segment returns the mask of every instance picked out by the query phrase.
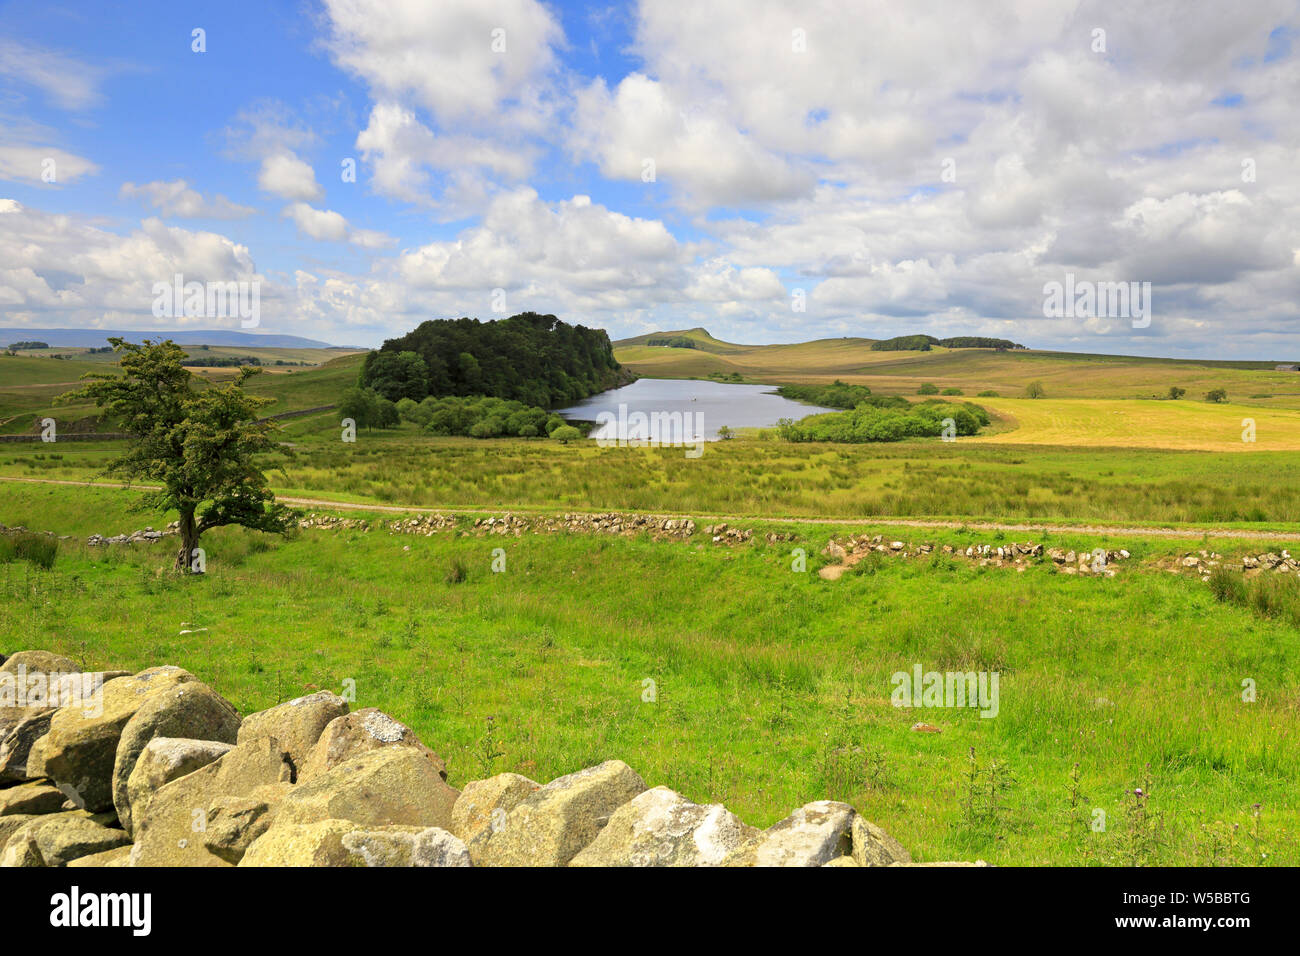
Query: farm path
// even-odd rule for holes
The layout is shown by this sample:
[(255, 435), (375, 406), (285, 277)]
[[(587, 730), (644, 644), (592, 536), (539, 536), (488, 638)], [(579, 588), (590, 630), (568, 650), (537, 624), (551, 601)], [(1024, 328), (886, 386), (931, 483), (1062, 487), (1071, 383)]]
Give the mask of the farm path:
[[(662, 513), (664, 518), (690, 518), (698, 522), (737, 522), (756, 521), (769, 524), (803, 524), (844, 526), (857, 524), (879, 527), (937, 528), (1040, 533), (1044, 532), (1115, 536), (1190, 539), (1204, 538), (1300, 542), (1300, 532), (1228, 529), (1202, 526), (1160, 527), (1126, 525), (1015, 522), (863, 516), (833, 517), (772, 517), (761, 515), (682, 515)], [(349, 502), (332, 499), (276, 495), (276, 500), (292, 506), (397, 514), (437, 514), (490, 515), (506, 512), (524, 514), (549, 514), (557, 511), (574, 514), (597, 514), (606, 512), (588, 512), (532, 506), (480, 507), (438, 507), (394, 505)], [(0, 476), (0, 481), (86, 487), (127, 488), (117, 483)], [(134, 485), (139, 490), (156, 490), (157, 486)]]

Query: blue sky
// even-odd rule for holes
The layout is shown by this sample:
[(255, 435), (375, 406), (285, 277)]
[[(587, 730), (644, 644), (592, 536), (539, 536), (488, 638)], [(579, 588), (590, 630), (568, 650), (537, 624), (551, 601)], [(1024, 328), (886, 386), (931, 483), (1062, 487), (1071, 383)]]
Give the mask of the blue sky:
[[(1181, 5), (1172, 21), (1161, 2), (1121, 10), (1100, 2), (805, 4), (768, 0), (598, 5), (509, 0), (319, 0), (301, 3), (0, 4), (0, 326), (192, 329), (224, 324), (223, 317), (155, 318), (152, 285), (178, 272), (198, 282), (252, 281), (262, 288), (263, 331), (372, 345), (427, 318), (539, 310), (624, 335), (701, 325), (731, 341), (770, 342), (839, 335), (982, 334), (1080, 351), (1295, 359), (1300, 281), (1300, 179), (1295, 168), (1300, 67), (1291, 46), (1300, 22), (1293, 0), (1265, 0), (1238, 11), (1207, 2)], [(1123, 316), (1044, 316), (1043, 285), (1069, 274), (1087, 282), (1153, 282), (1153, 322), (1139, 329)], [(192, 51), (194, 28), (204, 30), (205, 51)], [(342, 178), (343, 162), (355, 163), (356, 182)]]

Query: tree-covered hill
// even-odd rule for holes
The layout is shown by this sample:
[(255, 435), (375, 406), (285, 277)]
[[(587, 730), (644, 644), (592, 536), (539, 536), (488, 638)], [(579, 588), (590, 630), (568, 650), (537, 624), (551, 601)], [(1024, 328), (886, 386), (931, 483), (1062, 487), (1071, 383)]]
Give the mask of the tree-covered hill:
[(631, 381), (634, 377), (615, 360), (607, 332), (562, 322), (554, 316), (527, 312), (501, 320), (484, 322), (469, 318), (425, 321), (405, 336), (385, 341), (380, 349), (367, 355), (361, 371), (361, 385), (394, 402), (406, 397), (418, 402), (428, 396), (482, 395), (514, 400), (544, 408), (561, 406)]

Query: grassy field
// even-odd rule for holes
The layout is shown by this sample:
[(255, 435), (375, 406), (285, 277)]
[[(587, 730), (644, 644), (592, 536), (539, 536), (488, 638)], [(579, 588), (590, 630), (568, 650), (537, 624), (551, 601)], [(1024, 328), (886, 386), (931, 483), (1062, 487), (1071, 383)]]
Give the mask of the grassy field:
[[(131, 512), (137, 490), (0, 481), (0, 522), (66, 534), (53, 570), (0, 562), (0, 648), (49, 647), (99, 667), (187, 666), (249, 713), (317, 688), (357, 687), (357, 706), (377, 706), (406, 722), (447, 760), (453, 784), (510, 769), (543, 781), (614, 756), (697, 801), (722, 801), (753, 825), (769, 825), (810, 799), (845, 798), (925, 860), (982, 858), (1001, 864), (1300, 864), (1299, 668), (1293, 624), (1217, 597), (1196, 578), (1159, 569), (1189, 548), (1258, 552), (1283, 546), (1263, 534), (1300, 531), (1300, 379), (1251, 366), (978, 351), (870, 352), (867, 339), (753, 349), (707, 338), (700, 349), (663, 349), (633, 342), (618, 351), (641, 374), (708, 374), (712, 362), (757, 381), (865, 380), (875, 391), (911, 393), (921, 381), (960, 388), (994, 413), (994, 426), (975, 438), (868, 445), (790, 444), (757, 430), (688, 459), (680, 448), (600, 448), (589, 442), (434, 437), (408, 424), (342, 441), (335, 411), (284, 421), (281, 450), (263, 460), (274, 490), (285, 496), (367, 505), (554, 513), (612, 510), (688, 515), (702, 525), (723, 518), (759, 533), (741, 546), (564, 533), (506, 537), (469, 535), (393, 536), (372, 512), (373, 531), (304, 531), (284, 540), (226, 528), (204, 536), (209, 574), (189, 581), (169, 574), (171, 544), (86, 548), (84, 536), (163, 526), (174, 516)], [(865, 563), (833, 582), (816, 576), (826, 538), (892, 518), (948, 522), (924, 529), (875, 526), (892, 537), (959, 546), (1031, 539), (1072, 549), (1127, 548), (1134, 556), (1113, 579), (1058, 575), (1049, 562), (1018, 573), (942, 557)], [(63, 423), (78, 410), (51, 405), (87, 363), (0, 357), (0, 430), (21, 431), (46, 412)], [(999, 715), (984, 720), (972, 709), (892, 707), (892, 674), (923, 670), (999, 673)], [(0, 478), (91, 481), (124, 446), (108, 442), (0, 445)], [(265, 415), (331, 404), (355, 381), (360, 355), (341, 355), (316, 368), (257, 375), (249, 388), (274, 400)], [(1168, 385), (1228, 388), (1232, 403), (1137, 400)], [(1172, 540), (1117, 527), (1181, 529), (1197, 537)], [(1021, 399), (1025, 378), (1043, 380), (1048, 398)], [(978, 530), (977, 523), (1017, 521), (1035, 531)], [(792, 571), (792, 549), (808, 551), (808, 571)], [(505, 548), (506, 572), (490, 571), (495, 547)], [(1239, 541), (1207, 541), (1204, 529), (1240, 535)], [(1242, 442), (1243, 418), (1254, 419), (1255, 442)], [(1241, 699), (1245, 679), (1259, 688), (1254, 703)], [(769, 545), (763, 530), (797, 538)], [(942, 732), (914, 733), (917, 720)]]
[[(357, 706), (377, 706), (400, 717), (447, 759), (453, 784), (509, 769), (544, 780), (614, 756), (698, 801), (722, 801), (753, 825), (769, 825), (803, 802), (828, 796), (849, 800), (924, 859), (981, 858), (1003, 864), (1297, 863), (1300, 680), (1292, 630), (1217, 601), (1199, 581), (1135, 568), (1109, 580), (1066, 577), (1039, 566), (1021, 574), (938, 559), (931, 563), (894, 562), (829, 583), (816, 577), (816, 551), (831, 529), (816, 526), (800, 542), (736, 546), (561, 534), (514, 538), (309, 531), (287, 541), (230, 529), (205, 536), (209, 574), (186, 582), (165, 573), (168, 545), (92, 549), (65, 541), (53, 571), (0, 564), (0, 589), (9, 611), (0, 623), (0, 646), (58, 649), (94, 666), (140, 668), (167, 660), (192, 669), (248, 713), (316, 688), (357, 687)], [(8, 486), (3, 519), (77, 535), (139, 528), (147, 519), (127, 511), (131, 493), (104, 489)], [(920, 663), (927, 670), (992, 670), (1000, 673), (999, 714), (990, 720), (963, 709), (903, 709), (890, 706), (891, 675)], [(812, 556), (806, 574), (790, 570), (792, 547), (805, 545)], [(487, 759), (480, 744), (492, 716), (499, 758)], [(953, 530), (930, 539), (958, 544), (989, 539)], [(1255, 679), (1260, 699), (1244, 704), (1239, 686)], [(489, 570), (495, 547), (505, 548), (506, 572)], [(908, 729), (921, 719), (943, 731), (923, 735)], [(988, 769), (1007, 785), (988, 798)], [(1107, 814), (1104, 833), (1089, 829), (1098, 808)], [(1129, 542), (1139, 556), (1169, 545)], [(1139, 809), (1130, 792), (1139, 785), (1151, 796)], [(654, 681), (658, 701), (642, 702), (647, 679)]]
[[(56, 402), (59, 397), (82, 386), (81, 376), (87, 372), (114, 373), (116, 357), (106, 353), (82, 355), (68, 360), (34, 357), (24, 353), (17, 356), (0, 355), (0, 434), (31, 433), (39, 420), (52, 416), (64, 431), (103, 430), (92, 427), (98, 411), (91, 405)], [(335, 403), (342, 391), (354, 383), (363, 353), (341, 353), (336, 350), (310, 349), (242, 349), (213, 347), (207, 353), (190, 348), (192, 356), (257, 355), (267, 364), (249, 386), (249, 391), (276, 400), (264, 413), (269, 415)], [(236, 368), (192, 368), (199, 383), (229, 381), (237, 375)], [(320, 362), (305, 368), (271, 365), (278, 358), (299, 362)], [(65, 350), (52, 350), (63, 355)]]
[[(336, 415), (327, 414), (285, 422), (283, 436), (295, 446), (267, 461), (271, 484), (278, 493), (369, 503), (445, 507), (619, 509), (673, 513), (852, 518), (886, 516), (1055, 522), (1111, 522), (1217, 526), (1280, 530), (1300, 528), (1300, 454), (1259, 449), (1216, 453), (1099, 447), (1087, 448), (1003, 445), (973, 441), (916, 441), (885, 445), (792, 444), (747, 439), (709, 445), (699, 459), (686, 459), (681, 449), (599, 448), (587, 443), (565, 446), (544, 440), (443, 438), (417, 433), (411, 425), (391, 432), (360, 432), (356, 444), (339, 442)], [(69, 443), (61, 445), (0, 444), (0, 475), (70, 481), (93, 480), (121, 446), (110, 443)]]
[(1300, 410), (1185, 401), (1076, 400), (982, 398), (977, 401), (1002, 420), (996, 428), (968, 439), (972, 442), (1023, 445), (1194, 450), (1247, 454), (1271, 451), (1300, 451)]
[[(1030, 381), (1042, 382), (1047, 398), (1146, 399), (1165, 397), (1171, 385), (1186, 388), (1188, 400), (1201, 400), (1210, 389), (1225, 388), (1232, 403), (1300, 409), (1300, 373), (1273, 371), (1274, 362), (1226, 362), (1114, 356), (1030, 350), (945, 349), (936, 347), (926, 352), (871, 351), (871, 339), (851, 338), (821, 340), (785, 345), (749, 346), (718, 342), (701, 329), (683, 331), (659, 333), (616, 342), (615, 357), (639, 375), (663, 378), (685, 378), (736, 373), (750, 381), (776, 383), (823, 383), (838, 379), (855, 384), (865, 384), (881, 394), (915, 394), (922, 383), (962, 389), (969, 398), (989, 389), (1006, 398), (1021, 397)], [(672, 348), (643, 345), (647, 337), (687, 335), (701, 343), (698, 348)]]

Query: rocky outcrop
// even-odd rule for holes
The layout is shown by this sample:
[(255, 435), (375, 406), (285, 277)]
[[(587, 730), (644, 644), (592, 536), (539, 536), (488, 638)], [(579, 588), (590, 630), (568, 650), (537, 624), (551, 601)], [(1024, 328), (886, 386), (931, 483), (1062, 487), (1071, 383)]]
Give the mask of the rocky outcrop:
[(369, 751), (392, 746), (402, 746), (421, 750), (434, 764), (441, 777), (446, 780), (445, 764), (439, 757), (421, 743), (409, 728), (375, 708), (366, 708), (334, 718), (328, 723), (308, 754), (299, 771), (299, 779), (306, 780), (319, 776), (346, 761)]
[(485, 780), (469, 782), (453, 806), (451, 831), (462, 840), (469, 842), (491, 826), (500, 827), (509, 812), (541, 786), (534, 781), (516, 773), (503, 773)]
[[(230, 744), (215, 741), (154, 737), (145, 746), (130, 773), (127, 784), (127, 804), (142, 807), (158, 789), (173, 780), (191, 773), (213, 762), (233, 748)], [(131, 831), (132, 825), (123, 820), (125, 830)]]
[(810, 867), (825, 865), (838, 857), (852, 857), (852, 831), (855, 812), (849, 804), (833, 801), (819, 801), (806, 805), (759, 834), (727, 857), (723, 866)]
[(174, 686), (194, 679), (192, 675), (177, 667), (166, 666), (149, 669), (130, 677), (124, 677), (105, 683), (93, 706), (72, 706), (60, 708), (53, 716), (43, 747), (43, 773), (51, 778), (81, 806), (94, 812), (113, 807), (114, 771), (119, 741), (128, 722), (150, 698)]
[(259, 713), (248, 716), (239, 727), (238, 743), (242, 744), (260, 737), (273, 738), (279, 742), (291, 765), (294, 779), (329, 723), (348, 712), (348, 704), (341, 697), (327, 691), (320, 691), (314, 694), (298, 698)]
[(734, 852), (754, 838), (758, 832), (718, 804), (703, 806), (694, 803), (665, 787), (656, 787), (638, 795), (617, 809), (592, 842), (572, 858), (571, 866), (639, 866), (672, 867), (719, 866)]
[(395, 824), (448, 828), (451, 824), (452, 808), (459, 794), (442, 780), (440, 763), (417, 748), (396, 746), (366, 752), (345, 761), (316, 777), (301, 783), (289, 792), (279, 809), (276, 819), (289, 823), (306, 823), (326, 819), (343, 819), (371, 825)]
[(643, 780), (622, 761), (611, 760), (596, 766), (559, 778), (531, 793), (505, 815), (499, 826), (490, 826), (468, 845), (475, 866), (563, 866), (594, 840), (617, 809), (647, 789)]
[[(373, 707), (351, 712), (346, 700), (324, 691), (243, 717), (215, 691), (178, 667), (155, 667), (133, 675), (72, 673), (95, 691), (92, 699), (16, 716), (0, 748), (0, 763), (13, 777), (0, 781), (0, 866), (162, 866), (203, 867), (270, 866), (462, 867), (473, 866), (916, 866), (899, 843), (842, 802), (809, 803), (765, 831), (750, 827), (720, 804), (701, 805), (666, 787), (650, 788), (628, 764), (613, 759), (542, 784), (513, 772), (467, 783), (461, 793), (448, 784), (446, 763), (405, 725)], [(72, 661), (42, 652), (25, 652), (6, 659), (15, 668), (67, 668)]]
[(147, 745), (155, 738), (178, 738), (234, 744), (241, 720), (234, 706), (201, 681), (189, 681), (166, 689), (149, 697), (125, 725), (117, 746), (112, 777), (113, 802), (122, 825), (129, 834), (132, 829), (132, 815), (129, 780), (139, 758)]

